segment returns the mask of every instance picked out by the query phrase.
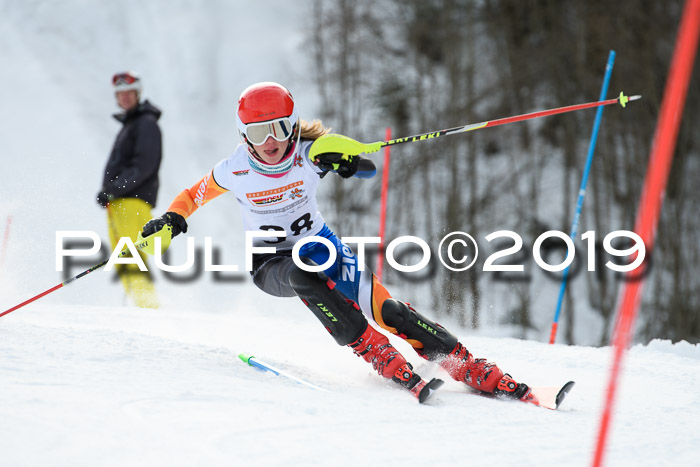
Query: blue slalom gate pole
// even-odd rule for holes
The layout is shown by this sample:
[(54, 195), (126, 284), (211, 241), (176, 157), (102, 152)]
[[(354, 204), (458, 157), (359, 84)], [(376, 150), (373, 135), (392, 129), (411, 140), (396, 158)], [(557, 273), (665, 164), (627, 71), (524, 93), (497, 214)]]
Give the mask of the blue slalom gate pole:
[[(575, 212), (572, 224), (570, 237), (574, 242), (577, 233), (580, 216), (586, 192), (586, 188), (594, 153), (603, 112), (603, 107), (599, 107), (597, 111), (589, 144), (586, 163), (581, 183)], [(567, 285), (568, 279), (569, 266), (564, 269), (555, 313), (550, 334), (550, 344), (554, 344), (557, 332), (558, 322)], [(615, 51), (611, 49), (607, 63), (599, 101), (605, 100), (608, 91), (608, 87), (615, 59)]]

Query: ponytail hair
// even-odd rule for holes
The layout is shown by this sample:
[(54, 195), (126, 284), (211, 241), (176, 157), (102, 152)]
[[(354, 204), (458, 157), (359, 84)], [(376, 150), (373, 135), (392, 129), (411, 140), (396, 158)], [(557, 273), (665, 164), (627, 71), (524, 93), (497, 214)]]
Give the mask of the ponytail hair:
[(310, 122), (310, 123), (300, 118), (300, 138), (307, 140), (315, 140), (331, 131), (331, 128), (326, 128), (320, 120), (316, 119)]

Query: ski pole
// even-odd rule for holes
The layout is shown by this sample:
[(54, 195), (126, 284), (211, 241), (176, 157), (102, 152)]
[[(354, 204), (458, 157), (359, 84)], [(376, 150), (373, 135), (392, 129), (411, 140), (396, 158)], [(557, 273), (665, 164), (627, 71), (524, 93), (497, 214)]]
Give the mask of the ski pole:
[(241, 360), (251, 366), (253, 366), (262, 370), (271, 372), (276, 375), (283, 376), (292, 380), (296, 382), (310, 387), (314, 389), (323, 391), (327, 391), (326, 389), (316, 386), (301, 379), (297, 377), (285, 372), (250, 355), (241, 352), (238, 356)]
[(604, 106), (618, 103), (624, 108), (628, 102), (640, 99), (642, 95), (626, 96), (621, 91), (619, 97), (611, 99), (567, 106), (509, 117), (465, 125), (448, 129), (440, 130), (407, 137), (371, 143), (362, 143), (342, 135), (334, 134), (328, 134), (321, 137), (314, 142), (310, 149), (309, 156), (313, 161), (316, 155), (327, 153), (339, 153), (351, 155), (365, 154), (379, 151), (382, 147), (437, 138), (439, 137), (517, 122), (590, 108)]
[[(589, 144), (586, 162), (581, 182), (575, 211), (570, 232), (570, 238), (574, 241), (577, 234), (579, 221), (583, 205), (589, 175), (596, 145), (603, 112), (603, 107), (599, 107), (596, 113), (591, 137)], [(570, 267), (566, 267), (563, 272), (555, 313), (551, 327), (549, 343), (554, 345), (556, 338), (557, 330), (565, 292), (567, 287), (569, 271)], [(615, 50), (610, 50), (608, 60), (606, 67), (600, 97), (601, 101), (605, 99), (607, 93), (615, 58)]]
[[(157, 237), (161, 239), (161, 249), (166, 250), (172, 236), (172, 226), (166, 225), (163, 229), (145, 238), (141, 237), (140, 232), (136, 242), (134, 245), (137, 250), (142, 250), (152, 254), (155, 247), (154, 241)], [(11, 308), (0, 313), (0, 317), (8, 314), (51, 293), (96, 270), (106, 265), (110, 261), (108, 259), (53, 287)], [(128, 248), (119, 253), (118, 258), (124, 257), (130, 252)], [(166, 232), (169, 235), (165, 236)]]

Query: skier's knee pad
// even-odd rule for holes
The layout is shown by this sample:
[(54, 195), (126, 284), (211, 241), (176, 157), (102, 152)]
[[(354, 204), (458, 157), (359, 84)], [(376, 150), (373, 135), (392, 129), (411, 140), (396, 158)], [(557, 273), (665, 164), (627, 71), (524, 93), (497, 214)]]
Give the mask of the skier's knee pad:
[(410, 341), (417, 341), (422, 347), (414, 342), (410, 342), (418, 353), (429, 360), (435, 360), (446, 356), (454, 349), (458, 342), (457, 338), (439, 324), (428, 319), (406, 304), (394, 299), (388, 299), (383, 302), (381, 312), (384, 323), (396, 329), (401, 336)]
[(339, 345), (347, 345), (357, 340), (369, 324), (357, 304), (335, 289), (335, 283), (322, 273), (305, 271), (297, 267), (290, 274), (289, 281), (291, 286), (304, 303), (321, 322), (326, 328)]

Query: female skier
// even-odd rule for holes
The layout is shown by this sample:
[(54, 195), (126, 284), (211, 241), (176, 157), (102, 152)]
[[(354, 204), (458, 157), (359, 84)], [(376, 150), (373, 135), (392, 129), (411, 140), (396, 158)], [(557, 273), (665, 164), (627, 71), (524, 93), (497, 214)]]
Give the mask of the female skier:
[[(329, 132), (320, 121), (307, 122), (299, 118), (293, 97), (285, 87), (277, 83), (265, 82), (252, 85), (243, 91), (238, 101), (237, 122), (242, 142), (229, 157), (221, 161), (199, 181), (176, 196), (163, 216), (151, 220), (143, 228), (143, 238), (153, 234), (170, 225), (173, 236), (187, 231), (186, 219), (197, 209), (225, 192), (232, 191), (239, 202), (246, 231), (277, 231), (278, 237), (258, 238), (253, 246), (275, 246), (277, 253), (253, 255), (252, 278), (257, 287), (269, 294), (280, 297), (298, 296), (320, 321), (339, 345), (347, 346), (369, 363), (383, 377), (391, 379), (407, 389), (422, 402), (442, 381), (436, 380), (426, 383), (386, 337), (368, 322), (368, 318), (385, 330), (406, 340), (421, 357), (438, 364), (454, 379), (486, 393), (501, 394), (525, 400), (534, 399), (527, 385), (517, 383), (494, 364), (476, 358), (445, 328), (422, 315), (406, 303), (393, 299), (385, 288), (367, 268), (360, 273), (356, 256), (325, 223), (317, 207), (316, 192), (319, 181), (330, 171), (344, 177), (370, 178), (377, 173), (373, 162), (360, 156), (329, 152), (310, 158), (309, 151), (315, 140)], [(308, 236), (322, 237), (331, 241), (337, 251), (336, 261), (323, 272), (308, 272), (296, 266), (292, 258), (292, 249), (297, 242)], [(319, 241), (302, 245), (298, 256), (309, 266), (323, 265), (329, 257), (328, 247)]]

